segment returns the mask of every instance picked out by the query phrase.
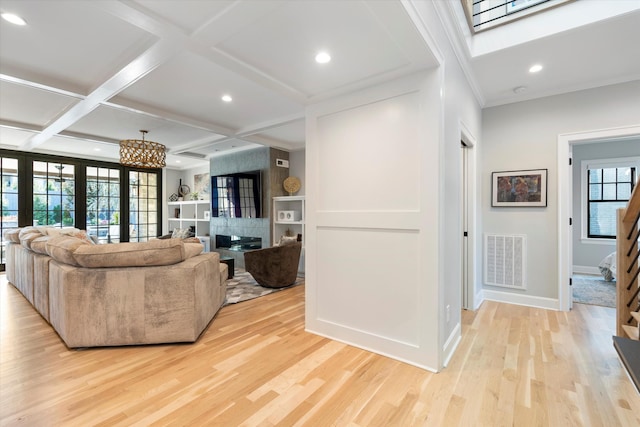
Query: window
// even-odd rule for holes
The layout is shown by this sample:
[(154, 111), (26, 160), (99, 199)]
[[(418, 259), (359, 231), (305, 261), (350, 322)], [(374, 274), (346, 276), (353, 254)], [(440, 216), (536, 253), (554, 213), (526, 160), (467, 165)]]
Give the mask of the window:
[(75, 166), (71, 164), (52, 162), (33, 161), (33, 225), (54, 225), (59, 227), (75, 225)]
[(129, 171), (129, 241), (146, 241), (153, 237), (158, 237), (158, 200), (160, 195), (158, 184), (158, 174), (154, 172)]
[[(159, 209), (162, 191), (162, 169), (137, 169), (114, 163), (0, 149), (0, 175), (1, 181), (0, 194), (2, 201), (2, 230), (30, 225), (50, 225), (60, 227), (68, 226), (86, 229), (90, 235), (97, 235), (100, 243), (136, 241), (144, 241), (158, 236), (161, 229), (161, 213)], [(4, 241), (0, 247), (0, 272), (4, 265)]]
[(626, 207), (637, 180), (638, 165), (639, 160), (631, 158), (629, 159), (617, 159), (583, 162), (584, 166), (583, 171), (586, 176), (586, 222), (586, 238), (616, 239), (617, 209)]
[(120, 170), (115, 168), (97, 167), (86, 167), (86, 229), (89, 235), (97, 236), (99, 243), (115, 243), (120, 241)]
[[(0, 224), (0, 236), (5, 236), (3, 231), (18, 227), (18, 158), (0, 157), (0, 171), (1, 185), (0, 189), (2, 220)], [(5, 253), (6, 245), (3, 237), (0, 252), (0, 262), (3, 266), (6, 260)]]

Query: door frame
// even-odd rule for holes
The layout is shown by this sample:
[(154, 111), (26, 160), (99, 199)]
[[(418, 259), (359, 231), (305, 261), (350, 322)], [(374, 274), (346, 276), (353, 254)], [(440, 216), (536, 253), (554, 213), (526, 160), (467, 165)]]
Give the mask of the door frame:
[[(477, 223), (477, 181), (476, 177), (477, 165), (477, 141), (464, 123), (460, 120), (460, 134), (459, 139), (461, 144), (460, 175), (461, 184), (460, 199), (460, 206), (462, 210), (466, 205), (466, 212), (461, 212), (460, 228), (464, 233), (465, 221), (466, 216), (466, 229), (468, 233), (465, 246), (465, 237), (461, 234), (461, 303), (463, 309), (476, 310), (482, 302), (476, 291), (476, 253), (475, 246), (477, 241), (476, 237)], [(462, 271), (464, 258), (466, 261), (466, 271)], [(466, 150), (466, 163), (462, 150)], [(466, 200), (462, 200), (465, 194), (466, 188)]]
[(572, 181), (572, 167), (569, 163), (573, 145), (596, 143), (606, 141), (631, 139), (640, 137), (640, 125), (635, 125), (615, 128), (594, 130), (574, 133), (559, 134), (557, 142), (558, 156), (558, 184), (557, 188), (558, 200), (558, 300), (559, 310), (568, 311), (572, 308), (572, 291), (568, 283), (572, 273), (572, 228), (569, 224), (569, 220), (573, 217), (571, 197), (573, 193), (571, 185)]

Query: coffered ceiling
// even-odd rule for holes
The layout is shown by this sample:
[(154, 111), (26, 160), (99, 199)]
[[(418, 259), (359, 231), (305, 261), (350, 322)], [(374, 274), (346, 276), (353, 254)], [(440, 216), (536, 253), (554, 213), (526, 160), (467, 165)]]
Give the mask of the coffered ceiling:
[[(0, 147), (62, 153), (93, 158), (118, 159), (118, 140), (140, 137), (139, 129), (149, 130), (146, 138), (167, 145), (169, 167), (193, 167), (212, 155), (262, 144), (292, 151), (305, 147), (304, 108), (308, 103), (434, 66), (435, 62), (399, 1), (201, 1), (194, 0), (80, 1), (0, 1), (0, 10), (20, 15), (28, 24), (23, 27), (0, 21)], [(313, 58), (319, 50), (329, 50), (333, 60), (328, 64), (317, 64)], [(232, 103), (220, 100), (223, 94), (231, 95)]]
[[(28, 24), (20, 27), (0, 19), (0, 147), (117, 161), (120, 139), (140, 138), (139, 129), (149, 130), (146, 138), (168, 146), (168, 167), (185, 168), (207, 164), (209, 157), (262, 144), (290, 151), (305, 147), (304, 110), (309, 104), (438, 65), (407, 11), (421, 1), (377, 0), (91, 0), (0, 0), (0, 11), (20, 15)], [(492, 105), (576, 89), (576, 78), (581, 88), (640, 78), (640, 56), (637, 42), (640, 38), (639, 11), (625, 12), (614, 19), (582, 25), (577, 31), (565, 31), (478, 54), (471, 44), (465, 46), (457, 0), (435, 2), (439, 15), (448, 27), (451, 40), (458, 39), (458, 56), (482, 105)], [(538, 58), (557, 62), (524, 94), (514, 94), (512, 88), (528, 77), (520, 69)], [(332, 61), (318, 65), (313, 58), (321, 49), (330, 52)], [(602, 54), (608, 65), (589, 70)], [(234, 99), (229, 103), (220, 99), (226, 93)]]

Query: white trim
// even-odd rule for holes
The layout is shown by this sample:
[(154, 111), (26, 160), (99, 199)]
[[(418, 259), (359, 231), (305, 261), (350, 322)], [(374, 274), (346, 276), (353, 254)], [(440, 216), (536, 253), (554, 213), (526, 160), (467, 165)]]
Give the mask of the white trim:
[[(598, 169), (618, 167), (630, 167), (635, 168), (636, 174), (636, 183), (638, 180), (638, 175), (640, 175), (640, 157), (636, 156), (635, 157), (617, 158), (608, 158), (590, 159), (582, 160), (580, 166), (581, 179), (580, 186), (581, 225), (580, 236), (582, 243), (594, 243), (603, 244), (599, 242), (607, 239), (599, 238), (588, 238), (588, 227), (589, 219), (587, 214), (588, 210), (587, 203), (588, 205), (587, 173), (589, 169)], [(615, 244), (615, 241), (608, 242)]]
[(476, 305), (474, 306), (473, 311), (478, 310), (484, 301), (484, 290), (482, 289), (480, 289), (478, 293), (476, 293), (475, 297), (475, 301), (474, 301)]
[(581, 274), (596, 275), (601, 276), (601, 273), (598, 267), (588, 266), (582, 266), (574, 265), (573, 268), (573, 273)]
[(484, 299), (498, 302), (518, 305), (559, 311), (559, 300), (557, 299), (542, 297), (518, 294), (515, 293), (484, 289)]
[(467, 240), (467, 286), (466, 293), (467, 297), (466, 306), (462, 305), (464, 309), (468, 309), (477, 305), (476, 292), (476, 287), (482, 288), (482, 285), (476, 286), (477, 279), (476, 270), (478, 264), (478, 260), (482, 253), (476, 249), (476, 234), (479, 229), (477, 222), (478, 212), (479, 206), (477, 202), (477, 181), (476, 177), (477, 171), (477, 141), (468, 127), (463, 120), (459, 120), (459, 128), (460, 140), (464, 142), (467, 146), (467, 194), (467, 229), (468, 233)]
[(558, 207), (558, 282), (559, 308), (564, 311), (568, 311), (571, 307), (570, 290), (568, 284), (568, 280), (571, 274), (570, 269), (572, 263), (571, 256), (571, 245), (569, 219), (572, 213), (572, 201), (570, 197), (571, 168), (568, 161), (570, 157), (571, 147), (574, 144), (596, 143), (604, 140), (625, 139), (640, 136), (640, 124), (621, 127), (573, 133), (559, 134), (557, 146), (558, 174), (558, 185), (557, 189)]
[(338, 337), (334, 334), (326, 334), (315, 329), (312, 329), (305, 327), (305, 332), (313, 334), (357, 348), (402, 362), (437, 374), (440, 371), (432, 367), (418, 363), (415, 362), (415, 361), (398, 356), (398, 355), (372, 348)]
[(461, 323), (458, 323), (449, 336), (444, 345), (442, 350), (443, 358), (443, 367), (447, 367), (450, 360), (454, 354), (459, 345), (461, 341)]
[[(455, 7), (462, 7), (455, 2), (445, 1), (434, 1), (433, 4), (437, 15), (445, 31), (445, 33), (457, 60), (476, 99), (482, 108), (486, 102), (476, 77), (471, 64), (471, 52), (465, 38), (472, 38), (471, 34), (463, 34), (457, 18)], [(464, 25), (467, 25), (465, 21)]]

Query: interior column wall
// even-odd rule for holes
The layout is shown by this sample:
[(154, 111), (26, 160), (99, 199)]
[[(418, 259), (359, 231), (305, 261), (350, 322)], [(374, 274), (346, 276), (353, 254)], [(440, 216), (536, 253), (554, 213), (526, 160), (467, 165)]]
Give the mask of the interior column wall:
[(308, 108), (306, 162), (307, 194), (306, 329), (313, 332), (435, 371), (439, 369), (438, 322), (440, 159), (440, 71), (432, 70), (351, 95), (317, 104)]

